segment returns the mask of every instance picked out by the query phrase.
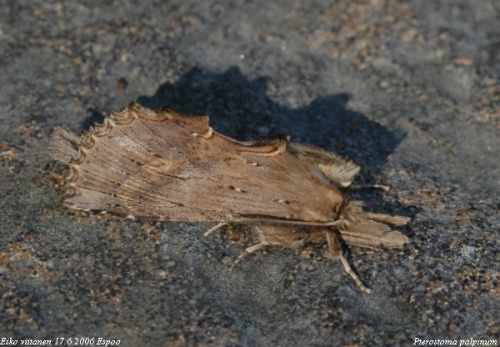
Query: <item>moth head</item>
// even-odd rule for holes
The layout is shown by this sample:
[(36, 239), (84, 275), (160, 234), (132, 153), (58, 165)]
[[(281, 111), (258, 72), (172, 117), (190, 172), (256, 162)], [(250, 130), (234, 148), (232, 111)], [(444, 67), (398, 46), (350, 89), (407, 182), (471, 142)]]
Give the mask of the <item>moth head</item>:
[(342, 189), (341, 189), (336, 188), (331, 190), (334, 192), (331, 199), (332, 203), (332, 207), (333, 219), (336, 220), (340, 218), (343, 214), (345, 209), (349, 204), (351, 200), (351, 196), (349, 194), (345, 194)]
[(344, 200), (342, 206), (339, 206), (338, 211), (338, 219), (342, 221), (342, 228), (348, 228), (349, 225), (357, 223), (362, 219), (364, 214), (363, 207), (363, 202), (355, 200), (357, 201), (352, 200), (351, 195), (345, 195)]
[(342, 214), (343, 209), (347, 202), (345, 197), (339, 189), (333, 185), (322, 191), (323, 192), (309, 198), (320, 201), (321, 203), (312, 204), (315, 207), (307, 208), (301, 211), (301, 219), (309, 221), (326, 222), (332, 222), (338, 220)]

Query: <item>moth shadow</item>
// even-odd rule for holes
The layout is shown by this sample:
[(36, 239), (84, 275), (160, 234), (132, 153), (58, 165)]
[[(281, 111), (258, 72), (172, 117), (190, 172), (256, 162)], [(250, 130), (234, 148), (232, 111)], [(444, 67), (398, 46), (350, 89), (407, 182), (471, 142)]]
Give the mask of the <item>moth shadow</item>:
[(172, 84), (168, 83), (161, 85), (153, 96), (141, 96), (137, 100), (141, 105), (155, 109), (165, 106), (169, 106), (182, 113), (196, 115), (209, 115), (212, 127), (223, 134), (241, 140), (249, 140), (261, 137), (273, 137), (288, 134), (292, 135), (292, 141), (306, 143), (326, 149), (351, 159), (362, 166), (362, 181), (377, 174), (387, 157), (392, 153), (403, 137), (370, 120), (361, 113), (347, 109), (349, 94), (341, 94), (325, 96), (316, 99), (307, 106), (293, 109), (277, 103), (268, 96), (267, 92), (271, 87), (271, 81), (265, 77), (250, 79), (244, 76), (236, 66), (221, 73), (216, 73), (194, 68), (181, 77), (178, 81)]

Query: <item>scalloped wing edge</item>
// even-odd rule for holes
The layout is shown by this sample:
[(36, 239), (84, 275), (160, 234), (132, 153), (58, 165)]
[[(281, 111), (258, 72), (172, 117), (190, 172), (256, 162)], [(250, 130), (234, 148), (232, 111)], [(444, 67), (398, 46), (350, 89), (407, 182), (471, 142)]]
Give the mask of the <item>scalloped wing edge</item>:
[[(76, 185), (75, 183), (78, 179), (80, 166), (85, 160), (86, 154), (95, 144), (96, 138), (108, 135), (116, 125), (129, 124), (138, 118), (159, 122), (163, 122), (175, 119), (180, 122), (189, 122), (189, 125), (195, 134), (202, 136), (206, 135), (210, 136), (213, 131), (208, 125), (209, 120), (209, 116), (195, 116), (191, 117), (180, 114), (169, 108), (164, 108), (154, 111), (143, 107), (133, 100), (125, 109), (120, 112), (113, 112), (106, 118), (102, 124), (93, 124), (88, 132), (83, 132), (80, 137), (60, 127), (56, 127), (53, 136), (47, 145), (52, 158), (70, 167), (70, 172), (66, 179), (68, 186), (66, 199), (68, 199), (75, 195), (76, 191)], [(66, 206), (73, 209), (78, 209), (66, 200)]]

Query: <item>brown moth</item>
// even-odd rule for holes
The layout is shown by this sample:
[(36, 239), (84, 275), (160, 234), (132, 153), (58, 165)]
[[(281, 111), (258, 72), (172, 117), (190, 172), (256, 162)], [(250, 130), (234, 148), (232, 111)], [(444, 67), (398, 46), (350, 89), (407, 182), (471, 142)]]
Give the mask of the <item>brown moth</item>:
[(167, 108), (154, 111), (133, 103), (121, 112), (111, 114), (102, 125), (95, 126), (88, 132), (79, 137), (60, 128), (55, 128), (55, 134), (49, 145), (53, 157), (69, 166), (67, 208), (88, 211), (104, 211), (133, 218), (154, 219), (160, 221), (217, 222), (206, 234), (226, 225), (247, 227), (258, 241), (235, 260), (233, 266), (249, 254), (267, 246), (287, 246), (298, 247), (307, 242), (324, 241), (332, 258), (340, 258), (345, 270), (363, 292), (370, 292), (351, 269), (341, 249), (341, 243), (371, 248), (400, 247), (409, 239), (398, 231), (393, 231), (387, 224), (401, 226), (408, 222), (408, 218), (362, 211), (362, 202), (352, 201), (346, 190), (360, 170), (359, 166), (330, 152), (304, 144), (290, 143), (289, 138), (258, 142), (241, 142), (215, 132), (209, 125), (208, 116), (186, 116)]

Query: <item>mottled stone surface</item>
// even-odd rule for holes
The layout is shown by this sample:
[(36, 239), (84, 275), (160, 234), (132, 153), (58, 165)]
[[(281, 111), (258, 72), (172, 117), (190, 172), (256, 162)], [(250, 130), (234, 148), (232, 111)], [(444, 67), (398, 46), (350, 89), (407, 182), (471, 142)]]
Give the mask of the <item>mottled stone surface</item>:
[[(500, 45), (500, 5), (497, 0), (388, 1), (381, 0), (301, 1), (10, 1), (0, 1), (0, 253), (0, 337), (46, 339), (81, 337), (119, 339), (124, 346), (283, 346), (412, 345), (415, 339), (497, 339), (499, 335), (499, 261)], [(403, 231), (413, 241), (402, 251), (377, 252), (351, 248), (349, 257), (363, 280), (374, 290), (372, 295), (362, 295), (336, 262), (324, 258), (321, 247), (300, 251), (273, 249), (251, 256), (231, 273), (226, 270), (245, 245), (224, 232), (205, 238), (201, 235), (210, 225), (174, 223), (150, 224), (128, 221), (110, 216), (89, 216), (72, 213), (62, 206), (64, 168), (49, 161), (45, 146), (56, 124), (78, 132), (134, 99), (151, 108), (166, 104), (186, 113), (209, 114), (216, 130), (243, 140), (266, 134), (289, 133), (294, 140), (314, 144), (350, 157), (364, 167), (358, 183), (382, 183), (392, 185), (390, 193), (363, 192), (371, 210), (408, 215), (413, 220)]]

